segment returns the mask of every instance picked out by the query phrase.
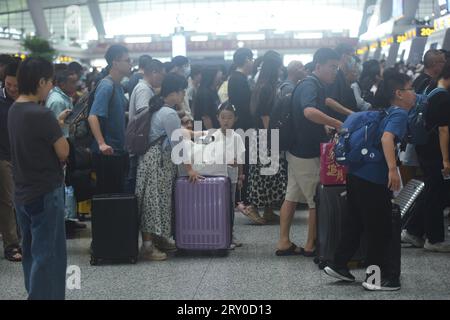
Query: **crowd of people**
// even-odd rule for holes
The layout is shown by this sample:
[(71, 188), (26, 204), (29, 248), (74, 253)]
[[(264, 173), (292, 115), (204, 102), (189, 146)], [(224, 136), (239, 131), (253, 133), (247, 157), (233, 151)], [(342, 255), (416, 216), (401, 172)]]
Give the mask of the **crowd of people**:
[[(65, 286), (67, 221), (73, 219), (65, 203), (65, 186), (76, 180), (77, 172), (84, 172), (89, 181), (95, 171), (97, 183), (94, 193), (126, 192), (137, 195), (142, 238), (141, 259), (159, 261), (168, 259), (167, 253), (177, 250), (172, 228), (174, 179), (180, 174), (171, 157), (172, 150), (180, 142), (171, 140), (173, 132), (182, 129), (187, 140), (205, 135), (205, 130), (216, 129), (214, 142), (228, 145), (231, 138), (238, 145), (236, 156), (226, 167), (233, 186), (233, 206), (257, 225), (280, 224), (280, 235), (276, 250), (277, 256), (301, 255), (307, 257), (316, 257), (316, 193), (320, 180), (320, 144), (329, 141), (333, 131), (338, 133), (349, 115), (370, 110), (385, 109), (387, 114), (380, 127), (379, 146), (385, 156), (379, 162), (349, 167), (347, 181), (349, 216), (344, 222), (343, 235), (333, 262), (326, 269), (327, 274), (345, 281), (355, 281), (346, 265), (355, 252), (363, 230), (367, 240), (367, 264), (381, 266), (383, 290), (400, 289), (399, 275), (389, 271), (386, 255), (391, 229), (392, 193), (413, 178), (420, 176), (426, 184), (418, 205), (419, 209), (402, 234), (402, 240), (429, 251), (450, 252), (450, 246), (445, 240), (444, 209), (449, 206), (450, 190), (447, 178), (450, 174), (449, 146), (450, 104), (450, 61), (446, 52), (431, 49), (424, 56), (423, 67), (412, 68), (400, 63), (393, 68), (386, 68), (382, 62), (371, 60), (361, 63), (351, 46), (343, 44), (334, 49), (322, 48), (315, 53), (313, 61), (305, 65), (295, 60), (285, 67), (281, 55), (272, 49), (256, 60), (250, 48), (240, 48), (234, 53), (233, 64), (228, 72), (221, 66), (190, 65), (188, 57), (177, 56), (167, 64), (146, 55), (139, 58), (138, 69), (131, 75), (132, 62), (128, 50), (120, 45), (111, 45), (106, 54), (107, 68), (89, 73), (79, 64), (55, 65), (41, 58), (31, 58), (21, 61), (6, 55), (0, 55), (0, 227), (6, 259), (23, 263), (26, 288), (30, 298), (63, 299)], [(250, 148), (249, 141), (236, 134), (229, 136), (226, 130), (271, 129), (271, 118), (279, 100), (290, 95), (292, 99), (293, 142), (289, 150), (280, 155), (280, 165), (275, 175), (263, 175), (262, 170), (267, 164), (249, 162)], [(88, 148), (93, 163), (83, 171), (69, 118), (85, 95), (92, 99), (86, 124), (93, 137)], [(416, 106), (416, 95), (429, 95), (436, 87), (443, 89), (429, 98), (426, 124), (431, 133), (428, 143), (418, 146), (408, 143), (408, 112)], [(125, 144), (126, 125), (146, 110), (150, 113), (149, 150), (142, 156), (128, 154)], [(309, 209), (307, 242), (301, 248), (290, 241), (290, 229), (298, 203), (305, 203)], [(193, 183), (204, 177), (192, 164), (186, 163), (181, 168)], [(237, 235), (233, 235), (231, 249), (242, 246)], [(75, 195), (82, 195), (85, 188), (74, 183)], [(194, 131), (194, 120), (202, 123), (202, 131)], [(71, 228), (85, 227), (77, 221)], [(281, 207), (279, 216), (273, 212)], [(21, 231), (16, 228), (16, 217)]]

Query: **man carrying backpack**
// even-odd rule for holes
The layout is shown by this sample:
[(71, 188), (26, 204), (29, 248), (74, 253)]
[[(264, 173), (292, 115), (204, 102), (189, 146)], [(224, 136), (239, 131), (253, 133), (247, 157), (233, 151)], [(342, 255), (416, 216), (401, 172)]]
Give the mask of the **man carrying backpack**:
[[(288, 185), (285, 200), (280, 212), (280, 237), (277, 247), (276, 255), (281, 256), (296, 255), (315, 256), (316, 224), (316, 217), (315, 200), (316, 190), (320, 180), (320, 144), (329, 140), (325, 130), (325, 124), (338, 130), (343, 123), (326, 115), (326, 96), (325, 85), (334, 83), (338, 69), (339, 58), (336, 52), (331, 49), (324, 48), (318, 50), (314, 56), (315, 70), (312, 75), (301, 82), (294, 91), (292, 101), (292, 111), (293, 129), (296, 134), (287, 156), (289, 164), (288, 171)], [(305, 248), (299, 248), (290, 241), (289, 233), (297, 203), (301, 201), (302, 193), (306, 198), (309, 210), (308, 239)]]
[(426, 107), (425, 118), (426, 129), (429, 133), (425, 139), (426, 143), (416, 145), (416, 149), (420, 165), (424, 175), (425, 188), (419, 200), (412, 216), (407, 225), (406, 230), (402, 235), (402, 241), (409, 243), (416, 247), (423, 248), (428, 251), (441, 252), (450, 252), (450, 243), (445, 242), (445, 236), (443, 211), (446, 206), (450, 191), (449, 185), (450, 181), (446, 179), (450, 174), (449, 136), (450, 114), (450, 95), (448, 91), (450, 88), (450, 64), (447, 64), (438, 80), (436, 88), (428, 95), (428, 103)]
[(298, 82), (306, 78), (307, 74), (304, 65), (299, 61), (293, 61), (288, 64), (287, 71), (288, 76), (286, 80), (280, 84), (278, 90), (279, 92), (277, 96), (282, 97), (292, 93)]
[[(160, 88), (165, 75), (163, 63), (158, 60), (149, 60), (141, 66), (145, 77), (139, 81), (131, 95), (129, 110), (129, 117), (130, 121), (129, 124), (136, 119), (137, 115), (144, 111), (144, 109), (148, 109), (150, 100), (155, 94), (155, 89)], [(126, 192), (134, 194), (135, 190), (138, 161), (139, 156), (137, 155), (130, 154), (129, 164), (129, 170), (126, 185)], [(150, 121), (149, 117), (148, 121)]]
[[(334, 261), (325, 268), (325, 272), (330, 276), (348, 282), (355, 282), (355, 277), (350, 273), (347, 265), (360, 246), (361, 235), (363, 230), (367, 239), (367, 251), (366, 262), (368, 266), (376, 266), (380, 268), (381, 272), (379, 285), (368, 283), (369, 275), (362, 286), (368, 290), (377, 290), (392, 291), (400, 289), (400, 269), (391, 267), (389, 256), (389, 247), (394, 236), (392, 229), (392, 191), (399, 191), (401, 184), (397, 166), (396, 151), (396, 145), (405, 135), (407, 131), (408, 112), (415, 104), (416, 97), (410, 78), (403, 74), (396, 73), (385, 79), (382, 90), (392, 106), (384, 112), (377, 111), (360, 113), (349, 117), (344, 124), (343, 128), (349, 128), (349, 150), (345, 154), (348, 158), (347, 194), (348, 204), (348, 213), (343, 222), (342, 237), (335, 254)], [(363, 117), (375, 116), (376, 121), (364, 123)], [(340, 155), (336, 152), (337, 161)]]
[(417, 78), (414, 82), (413, 86), (417, 94), (424, 94), (430, 92), (427, 90), (432, 80), (438, 81), (437, 80), (443, 69), (446, 62), (446, 59), (444, 54), (438, 50), (434, 49), (430, 49), (425, 53), (424, 58), (424, 70)]
[[(121, 80), (130, 73), (131, 67), (131, 61), (126, 48), (120, 45), (113, 45), (107, 51), (105, 57), (108, 64), (109, 75), (98, 84), (88, 120), (93, 135), (95, 139), (92, 147), (93, 151), (93, 165), (97, 175), (97, 193), (118, 193), (123, 192), (125, 177), (126, 165), (119, 169), (114, 161), (119, 159), (114, 156), (120, 156), (124, 154), (125, 132), (125, 110), (127, 102), (122, 88), (120, 84)], [(116, 178), (111, 184), (110, 177), (124, 176), (119, 178), (120, 182)], [(122, 157), (128, 161), (128, 155)], [(117, 173), (123, 171), (121, 175)]]
[[(444, 67), (446, 60), (445, 55), (437, 49), (429, 49), (424, 56), (424, 70), (413, 83), (413, 86), (417, 94), (422, 95), (430, 94), (434, 87), (429, 84), (437, 82), (437, 81)], [(419, 170), (419, 163), (414, 144), (408, 143), (403, 154), (401, 153), (400, 158), (402, 165), (400, 168), (403, 182), (405, 185), (411, 180), (415, 178), (419, 175), (418, 168)]]

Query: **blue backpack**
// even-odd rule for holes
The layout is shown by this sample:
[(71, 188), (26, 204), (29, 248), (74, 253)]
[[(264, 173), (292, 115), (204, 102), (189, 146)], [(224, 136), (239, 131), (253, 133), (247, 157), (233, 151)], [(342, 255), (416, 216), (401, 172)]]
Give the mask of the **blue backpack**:
[(436, 88), (427, 95), (425, 94), (417, 94), (416, 105), (409, 111), (408, 118), (408, 142), (414, 145), (424, 145), (428, 142), (430, 134), (432, 130), (427, 130), (426, 125), (426, 113), (430, 99), (435, 95), (440, 92), (447, 92), (447, 90), (440, 88)]
[(382, 160), (384, 156), (381, 146), (381, 134), (379, 129), (382, 121), (389, 113), (384, 111), (371, 111), (359, 112), (351, 114), (344, 123), (338, 137), (334, 150), (337, 162), (342, 165), (362, 165), (369, 162), (378, 162)]

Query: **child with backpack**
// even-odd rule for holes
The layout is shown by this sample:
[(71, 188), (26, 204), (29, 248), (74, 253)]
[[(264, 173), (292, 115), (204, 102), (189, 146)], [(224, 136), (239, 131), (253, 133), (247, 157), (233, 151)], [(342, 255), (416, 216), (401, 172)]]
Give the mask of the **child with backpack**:
[(368, 266), (379, 266), (381, 273), (381, 281), (378, 285), (370, 283), (368, 274), (363, 286), (365, 289), (373, 291), (394, 291), (400, 289), (400, 269), (392, 268), (388, 253), (391, 239), (395, 236), (392, 231), (392, 192), (400, 189), (401, 181), (397, 166), (396, 149), (396, 144), (401, 141), (407, 132), (408, 112), (415, 104), (416, 98), (411, 80), (406, 74), (394, 73), (384, 80), (382, 88), (385, 96), (390, 102), (390, 107), (383, 111), (372, 111), (353, 114), (345, 121), (339, 142), (335, 150), (337, 160), (348, 165), (347, 187), (348, 213), (344, 221), (341, 239), (333, 261), (324, 269), (327, 275), (348, 282), (354, 282), (355, 278), (349, 271), (347, 264), (359, 248), (361, 235), (363, 231), (367, 239), (367, 257), (366, 262)]

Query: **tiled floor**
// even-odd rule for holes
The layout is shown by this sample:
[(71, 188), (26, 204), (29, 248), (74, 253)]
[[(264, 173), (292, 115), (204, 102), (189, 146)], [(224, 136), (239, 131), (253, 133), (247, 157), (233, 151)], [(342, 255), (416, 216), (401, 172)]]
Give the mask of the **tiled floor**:
[[(402, 248), (402, 290), (395, 293), (372, 293), (364, 291), (360, 283), (349, 285), (335, 282), (318, 269), (311, 259), (300, 257), (279, 258), (274, 255), (275, 246), (279, 233), (279, 226), (252, 226), (245, 217), (237, 214), (235, 230), (236, 236), (244, 243), (243, 247), (230, 252), (229, 257), (185, 257), (171, 256), (169, 260), (164, 262), (140, 262), (136, 265), (89, 266), (89, 230), (79, 234), (79, 239), (68, 240), (69, 265), (78, 265), (82, 271), (81, 290), (67, 290), (67, 299), (179, 299), (183, 300), (222, 299), (240, 300), (253, 299), (259, 300), (276, 299), (406, 299), (450, 299), (450, 254), (439, 254), (427, 253), (420, 249)], [(8, 262), (1, 257), (0, 262), (0, 299), (26, 299), (26, 294), (23, 284), (21, 265)], [(306, 212), (297, 212), (292, 232), (294, 242), (300, 245), (304, 243), (306, 236)], [(354, 270), (359, 281), (363, 280), (364, 270)]]

